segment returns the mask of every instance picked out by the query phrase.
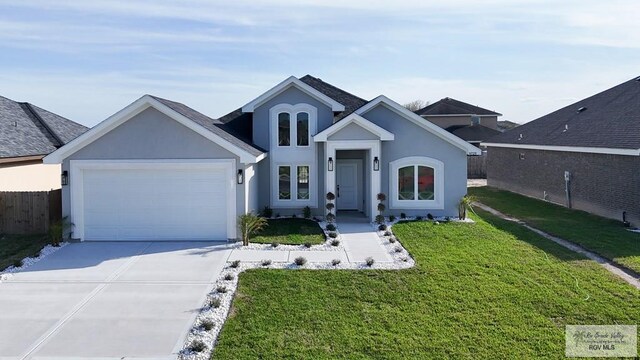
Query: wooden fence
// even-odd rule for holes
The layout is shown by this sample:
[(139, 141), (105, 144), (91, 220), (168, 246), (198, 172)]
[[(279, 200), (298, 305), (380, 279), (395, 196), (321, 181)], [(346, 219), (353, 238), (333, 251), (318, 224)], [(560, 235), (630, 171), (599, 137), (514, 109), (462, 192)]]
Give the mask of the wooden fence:
[(61, 189), (56, 190), (37, 192), (0, 192), (0, 234), (43, 234), (48, 232), (50, 224), (61, 219)]
[(469, 179), (486, 179), (486, 161), (487, 155), (486, 151), (483, 151), (481, 156), (467, 156), (467, 175)]

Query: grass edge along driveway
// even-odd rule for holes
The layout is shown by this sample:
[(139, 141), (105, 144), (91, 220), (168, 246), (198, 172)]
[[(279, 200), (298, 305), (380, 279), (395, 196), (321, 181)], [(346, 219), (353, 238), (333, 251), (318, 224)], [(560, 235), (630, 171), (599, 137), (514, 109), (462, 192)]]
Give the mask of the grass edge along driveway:
[(578, 244), (589, 250), (640, 273), (640, 235), (626, 230), (619, 221), (601, 217), (583, 211), (570, 209), (551, 203), (510, 192), (489, 187), (477, 187), (468, 189), (470, 194), (476, 196), (479, 201), (505, 214), (522, 220), (530, 225), (550, 234)]
[(476, 224), (415, 222), (395, 225), (394, 232), (417, 262), (415, 268), (397, 271), (372, 270), (368, 271), (251, 270), (241, 274), (239, 287), (228, 319), (223, 328), (213, 355), (215, 359), (291, 358), (302, 359), (348, 359), (463, 358), (484, 359), (507, 358), (547, 358), (564, 359), (564, 326), (568, 324), (635, 324), (640, 317), (640, 297), (637, 290), (612, 275), (597, 264), (518, 225), (477, 210)]
[(0, 235), (0, 272), (12, 265), (13, 265), (27, 257), (32, 257), (38, 255), (41, 249), (50, 243), (47, 235)]

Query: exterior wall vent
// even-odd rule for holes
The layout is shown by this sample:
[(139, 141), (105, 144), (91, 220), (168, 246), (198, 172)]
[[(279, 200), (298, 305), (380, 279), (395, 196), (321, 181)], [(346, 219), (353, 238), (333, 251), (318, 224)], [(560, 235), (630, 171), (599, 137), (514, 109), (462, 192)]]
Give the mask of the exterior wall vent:
[(581, 107), (576, 111), (579, 113), (583, 112), (584, 111), (588, 109), (585, 107)]

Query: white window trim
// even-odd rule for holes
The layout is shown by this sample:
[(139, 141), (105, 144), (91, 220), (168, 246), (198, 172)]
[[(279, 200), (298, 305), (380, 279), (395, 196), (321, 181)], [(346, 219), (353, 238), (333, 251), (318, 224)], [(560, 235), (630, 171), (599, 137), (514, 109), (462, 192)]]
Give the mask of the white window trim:
[[(316, 175), (314, 167), (312, 164), (304, 162), (298, 162), (294, 163), (276, 163), (274, 167), (275, 170), (272, 175), (271, 192), (271, 208), (288, 208), (309, 206), (313, 208), (317, 206), (316, 198), (317, 194), (317, 187), (314, 181)], [(307, 166), (309, 169), (309, 199), (297, 199), (298, 179), (297, 168), (300, 166)], [(279, 199), (279, 167), (288, 167), (291, 169), (290, 176), (290, 183), (291, 199)]]
[[(444, 178), (444, 163), (439, 160), (427, 157), (414, 156), (402, 158), (391, 162), (389, 172), (390, 178), (389, 182), (390, 198), (390, 204), (392, 209), (444, 209), (444, 189), (445, 185)], [(398, 200), (398, 169), (407, 166), (426, 166), (434, 169), (434, 200)], [(418, 177), (418, 174), (413, 175)]]
[(227, 194), (229, 201), (227, 205), (227, 236), (230, 240), (236, 238), (236, 170), (235, 160), (227, 159), (155, 159), (151, 160), (70, 160), (69, 164), (70, 180), (70, 219), (74, 226), (74, 236), (84, 242), (84, 170), (93, 169), (171, 169), (175, 170), (184, 169), (224, 169), (227, 176)]
[[(271, 149), (283, 150), (290, 149), (311, 149), (312, 140), (317, 128), (317, 109), (309, 104), (300, 103), (302, 104), (291, 105), (289, 104), (278, 104), (270, 109), (270, 113)], [(297, 114), (305, 112), (309, 114), (308, 125), (308, 145), (304, 146), (297, 145)], [(278, 116), (282, 112), (290, 114), (289, 138), (290, 146), (280, 146), (278, 137), (279, 135)]]

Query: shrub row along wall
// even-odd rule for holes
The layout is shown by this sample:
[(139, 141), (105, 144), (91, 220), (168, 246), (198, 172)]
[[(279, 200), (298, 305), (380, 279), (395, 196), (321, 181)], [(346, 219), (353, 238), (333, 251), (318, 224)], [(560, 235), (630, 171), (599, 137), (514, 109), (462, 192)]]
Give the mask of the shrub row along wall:
[(58, 190), (38, 192), (0, 192), (0, 233), (7, 234), (40, 234), (47, 233), (52, 222), (60, 220), (61, 216), (61, 189)]
[(564, 175), (565, 171), (570, 171), (570, 190), (572, 207), (606, 217), (621, 220), (623, 211), (627, 212), (628, 220), (640, 227), (640, 157), (616, 155), (503, 148), (489, 147), (488, 151), (487, 164), (487, 185), (533, 197), (543, 199), (546, 192), (546, 200), (566, 206), (565, 184)]

